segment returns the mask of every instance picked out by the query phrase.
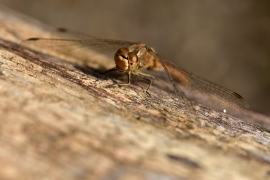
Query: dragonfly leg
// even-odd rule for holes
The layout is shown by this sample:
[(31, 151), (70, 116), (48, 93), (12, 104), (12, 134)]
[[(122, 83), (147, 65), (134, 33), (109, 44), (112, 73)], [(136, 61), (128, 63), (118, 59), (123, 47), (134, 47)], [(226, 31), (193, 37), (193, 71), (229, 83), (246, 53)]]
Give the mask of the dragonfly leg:
[(152, 79), (156, 78), (155, 77), (151, 75), (145, 73), (139, 72), (138, 71), (135, 75), (139, 76), (139, 77), (148, 81), (149, 81), (149, 85), (146, 91), (147, 93), (152, 84)]
[(121, 86), (124, 85), (130, 85), (131, 74), (131, 70), (129, 73), (128, 71), (128, 82), (123, 84), (116, 84)]
[[(119, 84), (116, 85), (121, 85), (119, 86), (124, 85), (130, 85), (131, 73), (130, 71), (128, 74), (128, 82), (127, 83)], [(103, 73), (102, 72), (103, 76), (107, 73), (114, 71), (117, 71), (117, 68), (115, 67), (113, 68), (108, 70)]]

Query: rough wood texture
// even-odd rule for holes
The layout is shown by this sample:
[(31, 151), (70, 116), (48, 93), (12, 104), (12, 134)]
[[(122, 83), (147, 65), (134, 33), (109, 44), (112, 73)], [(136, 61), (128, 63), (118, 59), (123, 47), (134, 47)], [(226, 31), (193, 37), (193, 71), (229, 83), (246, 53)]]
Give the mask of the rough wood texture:
[(173, 94), (154, 86), (151, 89), (150, 94), (146, 94), (142, 89), (148, 85), (141, 81), (125, 87), (114, 86), (113, 78), (103, 78), (97, 69), (74, 65), (73, 63), (22, 48), (18, 43), (25, 38), (43, 36), (48, 33), (47, 27), (21, 15), (1, 7), (0, 16), (0, 132), (0, 179), (48, 179), (53, 180), (66, 179), (165, 179), (270, 179), (270, 147), (269, 118), (252, 112), (247, 112), (247, 117), (243, 120), (195, 105), (196, 113), (196, 118), (190, 115), (184, 103)]

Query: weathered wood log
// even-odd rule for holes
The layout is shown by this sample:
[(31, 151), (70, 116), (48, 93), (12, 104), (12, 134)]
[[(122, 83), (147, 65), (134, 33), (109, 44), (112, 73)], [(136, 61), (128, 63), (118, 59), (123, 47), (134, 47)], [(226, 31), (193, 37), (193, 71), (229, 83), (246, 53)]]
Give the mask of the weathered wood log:
[(43, 36), (49, 32), (47, 27), (29, 18), (1, 7), (0, 12), (0, 124), (0, 179), (138, 179), (270, 179), (270, 118), (253, 112), (248, 111), (245, 118), (241, 119), (206, 108), (200, 105), (194, 105), (196, 112), (195, 117), (186, 107), (186, 102), (159, 86), (153, 86), (149, 94), (144, 92), (145, 85), (142, 81), (123, 87), (115, 86), (111, 78), (104, 78), (98, 69), (82, 66), (71, 61), (32, 51), (20, 45), (21, 40), (31, 37)]

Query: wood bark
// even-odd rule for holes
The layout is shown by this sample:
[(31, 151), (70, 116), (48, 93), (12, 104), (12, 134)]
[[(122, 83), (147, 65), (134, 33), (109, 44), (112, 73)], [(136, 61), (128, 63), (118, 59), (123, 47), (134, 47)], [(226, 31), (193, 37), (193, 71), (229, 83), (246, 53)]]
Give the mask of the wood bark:
[(270, 179), (270, 118), (248, 110), (245, 117), (237, 118), (230, 115), (218, 112), (193, 103), (195, 110), (191, 112), (186, 102), (180, 99), (174, 94), (159, 86), (153, 86), (148, 93), (143, 92), (147, 84), (141, 81), (122, 87), (117, 86), (114, 81), (118, 81), (114, 75), (104, 78), (97, 68), (84, 66), (65, 59), (33, 51), (21, 46), (20, 42), (26, 38), (43, 36), (49, 33), (48, 27), (30, 18), (2, 7), (0, 7), (0, 22), (1, 26), (0, 35), (0, 179), (48, 179), (53, 180), (68, 179), (227, 179)]

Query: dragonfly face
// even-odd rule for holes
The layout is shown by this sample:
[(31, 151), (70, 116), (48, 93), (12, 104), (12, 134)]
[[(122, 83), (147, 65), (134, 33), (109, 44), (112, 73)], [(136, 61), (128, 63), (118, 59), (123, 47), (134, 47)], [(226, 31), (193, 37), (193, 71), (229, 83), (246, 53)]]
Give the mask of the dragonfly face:
[[(136, 74), (136, 71), (143, 68), (153, 69), (157, 67), (158, 67), (158, 61), (154, 51), (152, 48), (150, 48), (144, 44), (137, 43), (127, 48), (120, 48), (115, 54), (114, 58), (116, 66), (116, 69), (121, 72), (128, 72), (126, 73), (132, 72), (130, 73)], [(159, 67), (161, 67), (160, 63)]]
[(130, 52), (128, 48), (120, 48), (115, 54), (114, 61), (115, 59), (116, 68), (118, 71), (123, 72), (135, 72), (137, 70), (138, 64), (138, 57), (136, 53), (132, 52)]

